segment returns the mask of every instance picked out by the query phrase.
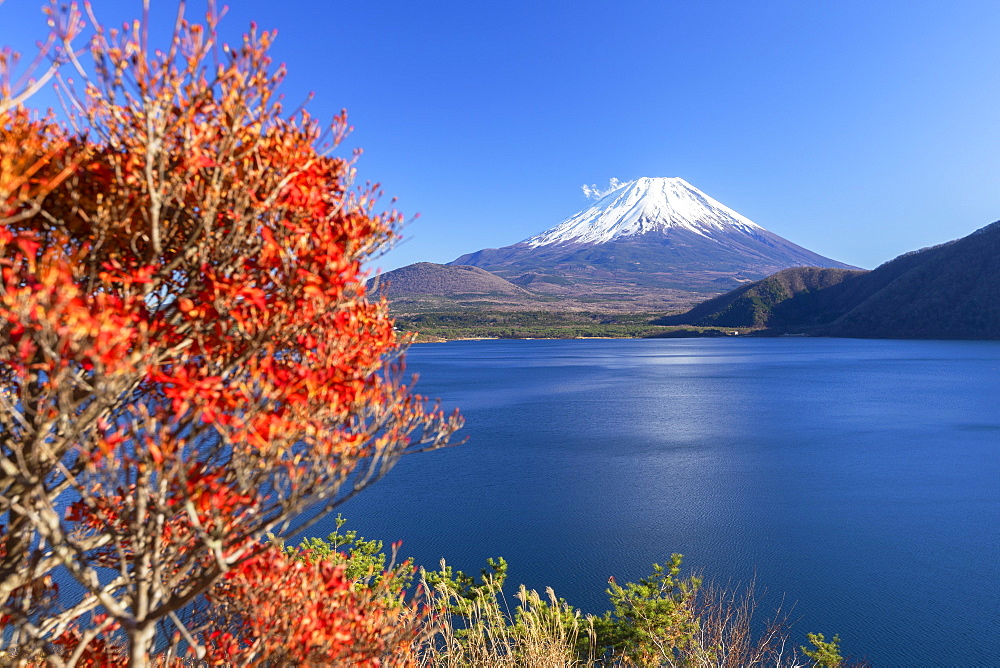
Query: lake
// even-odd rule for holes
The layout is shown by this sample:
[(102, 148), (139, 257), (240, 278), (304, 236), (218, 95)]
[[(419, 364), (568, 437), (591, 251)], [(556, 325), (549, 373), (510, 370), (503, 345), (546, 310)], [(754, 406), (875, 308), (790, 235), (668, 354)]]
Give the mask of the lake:
[[(794, 642), (804, 644), (806, 631), (841, 635), (844, 653), (882, 665), (1000, 665), (1000, 342), (726, 338), (674, 340), (467, 341), (413, 346), (407, 370), (420, 373), (418, 390), (465, 414), (467, 444), (403, 459), (387, 478), (340, 508), (352, 528), (371, 538), (403, 542), (402, 553), (433, 569), (442, 556), (457, 568), (478, 573), (488, 556), (504, 556), (510, 564), (510, 583), (541, 589), (547, 586), (583, 611), (598, 613), (609, 607), (604, 590), (611, 574), (621, 583), (650, 573), (650, 565), (682, 552), (685, 566), (723, 583), (756, 581), (764, 612), (781, 602), (792, 609)], [(309, 532), (322, 536), (333, 527), (325, 521)]]

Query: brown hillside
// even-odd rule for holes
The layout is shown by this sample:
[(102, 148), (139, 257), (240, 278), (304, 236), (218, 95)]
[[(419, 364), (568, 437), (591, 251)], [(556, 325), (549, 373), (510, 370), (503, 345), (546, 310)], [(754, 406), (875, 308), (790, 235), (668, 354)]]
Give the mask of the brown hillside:
[(383, 274), (370, 280), (369, 285), (390, 299), (403, 296), (424, 295), (489, 295), (530, 296), (529, 292), (520, 287), (481, 268), (462, 265), (444, 265), (426, 262), (422, 262), (403, 267)]

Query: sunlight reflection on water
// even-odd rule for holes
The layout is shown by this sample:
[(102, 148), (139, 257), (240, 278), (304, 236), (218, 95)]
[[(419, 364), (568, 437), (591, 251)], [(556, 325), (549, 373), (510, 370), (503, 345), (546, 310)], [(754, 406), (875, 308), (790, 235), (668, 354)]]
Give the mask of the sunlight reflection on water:
[(847, 650), (885, 665), (1000, 665), (1000, 424), (1000, 343), (813, 339), (701, 339), (640, 341), (486, 341), (420, 345), (411, 350), (409, 367), (421, 371), (420, 391), (464, 411), (468, 445), (403, 460), (390, 476), (340, 510), (363, 535), (404, 542), (403, 552), (432, 567), (442, 555), (457, 567), (477, 573), (487, 557), (501, 555), (511, 562), (511, 580), (539, 588), (549, 585), (570, 602), (594, 613), (604, 609), (607, 576), (634, 580), (676, 551), (686, 554), (686, 564), (724, 581), (753, 579), (769, 592), (765, 605), (796, 602), (797, 631), (840, 632)]

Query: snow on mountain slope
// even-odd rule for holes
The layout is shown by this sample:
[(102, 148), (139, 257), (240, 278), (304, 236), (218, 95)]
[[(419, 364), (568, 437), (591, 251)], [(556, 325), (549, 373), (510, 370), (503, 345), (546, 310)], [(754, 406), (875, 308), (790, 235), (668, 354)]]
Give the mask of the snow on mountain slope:
[(680, 178), (656, 178), (644, 177), (628, 183), (606, 195), (589, 207), (550, 229), (523, 242), (533, 248), (562, 243), (602, 243), (656, 231), (664, 232), (671, 228), (682, 228), (713, 239), (713, 232), (727, 231), (754, 234), (761, 232), (763, 228), (700, 191)]
[(622, 185), (587, 208), (546, 231), (510, 246), (483, 249), (462, 256), (448, 264), (477, 266), (534, 292), (587, 299), (630, 300), (658, 308), (677, 303), (680, 295), (695, 292), (702, 294), (716, 293), (794, 266), (853, 268), (802, 247), (771, 232), (702, 193), (681, 178), (646, 178)]

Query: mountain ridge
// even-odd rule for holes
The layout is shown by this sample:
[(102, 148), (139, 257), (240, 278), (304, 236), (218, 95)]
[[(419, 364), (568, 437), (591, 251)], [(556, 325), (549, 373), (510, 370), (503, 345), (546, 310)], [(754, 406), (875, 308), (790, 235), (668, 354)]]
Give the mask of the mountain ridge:
[(870, 271), (846, 272), (810, 289), (806, 284), (815, 270), (808, 268), (788, 269), (700, 304), (685, 313), (659, 318), (656, 324), (675, 325), (764, 327), (767, 334), (802, 333), (814, 335), (872, 338), (1000, 339), (1000, 220), (959, 239), (903, 254)]
[(525, 296), (530, 295), (525, 289), (480, 268), (466, 265), (445, 265), (427, 262), (418, 262), (379, 275), (369, 280), (369, 289), (389, 298), (420, 295), (435, 295), (446, 293), (509, 295)]
[(478, 266), (521, 286), (528, 275), (553, 277), (566, 282), (558, 289), (545, 284), (531, 287), (545, 295), (615, 301), (626, 295), (635, 302), (636, 308), (670, 310), (793, 266), (854, 267), (817, 254), (771, 232), (705, 194), (682, 179), (644, 177), (625, 184), (551, 228), (510, 246), (484, 249), (461, 256), (448, 264)]

